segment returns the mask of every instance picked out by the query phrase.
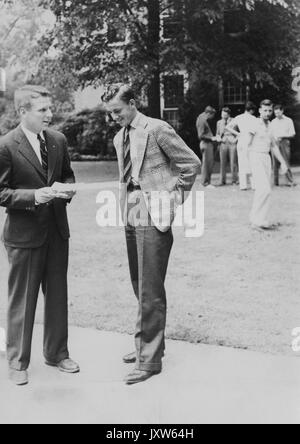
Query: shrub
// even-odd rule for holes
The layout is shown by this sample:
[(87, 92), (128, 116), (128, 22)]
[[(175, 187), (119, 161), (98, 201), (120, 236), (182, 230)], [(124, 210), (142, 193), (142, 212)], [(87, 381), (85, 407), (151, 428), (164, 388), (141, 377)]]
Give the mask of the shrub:
[(14, 109), (13, 103), (10, 101), (5, 100), (7, 99), (1, 99), (0, 102), (0, 137), (2, 134), (2, 136), (6, 134), (10, 131), (18, 126), (19, 122), (19, 120)]
[[(118, 129), (116, 124), (108, 121), (106, 111), (100, 106), (90, 110), (84, 110), (76, 114), (70, 115), (61, 123), (55, 126), (58, 130), (65, 134), (68, 140), (72, 159), (80, 160), (82, 156), (89, 159), (116, 158), (115, 151), (112, 145), (112, 140)], [(87, 156), (94, 156), (92, 157), (86, 157)]]

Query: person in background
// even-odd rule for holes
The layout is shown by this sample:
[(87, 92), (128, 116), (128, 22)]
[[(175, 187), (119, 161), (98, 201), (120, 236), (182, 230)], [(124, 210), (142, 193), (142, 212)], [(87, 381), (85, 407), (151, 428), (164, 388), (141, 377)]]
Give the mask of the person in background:
[(216, 114), (216, 110), (212, 107), (208, 105), (204, 113), (200, 114), (197, 120), (196, 125), (198, 136), (200, 143), (200, 149), (203, 157), (202, 162), (203, 162), (202, 173), (202, 183), (204, 187), (211, 188), (215, 188), (211, 183), (211, 179), (213, 171), (214, 163), (214, 143), (217, 139), (214, 136), (209, 122), (214, 119)]
[(238, 158), (239, 176), (240, 189), (243, 191), (247, 191), (249, 186), (248, 183), (250, 177), (252, 187), (253, 189), (253, 184), (251, 176), (251, 171), (248, 153), (247, 143), (249, 134), (249, 130), (253, 125), (256, 121), (255, 114), (257, 108), (253, 102), (247, 102), (245, 107), (245, 111), (243, 114), (239, 115), (229, 122), (227, 129), (231, 133), (238, 138), (237, 147)]
[(262, 231), (275, 229), (276, 225), (271, 225), (268, 218), (271, 200), (271, 195), (272, 189), (271, 185), (272, 177), (272, 170), (271, 153), (275, 156), (281, 165), (283, 174), (287, 173), (288, 167), (281, 153), (278, 145), (272, 131), (270, 120), (273, 114), (273, 103), (269, 100), (265, 100), (261, 103), (260, 110), (260, 118), (256, 119), (251, 128), (249, 128), (248, 143), (249, 155), (254, 182), (255, 192), (251, 215), (251, 222), (253, 230)]
[(227, 163), (229, 158), (230, 163), (230, 167), (232, 180), (231, 183), (236, 184), (238, 183), (237, 164), (237, 138), (226, 128), (232, 120), (231, 116), (231, 112), (230, 108), (226, 107), (222, 111), (222, 118), (217, 124), (217, 140), (220, 144), (220, 166), (221, 170), (220, 175), (220, 181), (219, 186), (223, 186), (226, 185), (226, 179)]
[[(285, 175), (286, 181), (286, 185), (291, 187), (295, 185), (293, 178), (290, 171), (291, 153), (291, 141), (296, 135), (295, 127), (293, 120), (288, 117), (284, 115), (284, 107), (281, 105), (276, 105), (274, 109), (275, 119), (271, 123), (271, 127), (276, 140), (279, 146), (280, 151), (288, 166), (289, 172)], [(274, 182), (275, 186), (279, 186), (279, 171), (280, 165), (277, 159), (274, 157)]]

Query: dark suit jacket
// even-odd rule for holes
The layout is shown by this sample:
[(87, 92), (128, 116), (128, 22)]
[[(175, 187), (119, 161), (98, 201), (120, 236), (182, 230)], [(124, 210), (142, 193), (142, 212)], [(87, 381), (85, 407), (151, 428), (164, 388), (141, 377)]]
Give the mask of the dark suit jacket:
[[(71, 183), (75, 182), (74, 174), (71, 168), (66, 139), (63, 134), (49, 129), (45, 131), (49, 160), (48, 181), (43, 169), (36, 155), (27, 138), (19, 125), (19, 127), (0, 139), (0, 206), (6, 207), (7, 216), (2, 239), (6, 246), (17, 248), (37, 248), (42, 246), (47, 239), (49, 222), (49, 213), (53, 209), (48, 205), (35, 206), (35, 190), (52, 185), (54, 182)], [(67, 240), (70, 236), (66, 208), (67, 202), (56, 198), (53, 202), (53, 207), (58, 229), (63, 239)]]

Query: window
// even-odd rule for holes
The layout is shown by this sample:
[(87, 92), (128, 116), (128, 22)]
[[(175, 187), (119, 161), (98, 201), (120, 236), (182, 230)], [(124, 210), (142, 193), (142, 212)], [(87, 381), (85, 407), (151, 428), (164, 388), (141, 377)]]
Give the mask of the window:
[(164, 76), (164, 109), (171, 108), (177, 108), (181, 105), (184, 100), (184, 75), (177, 75), (173, 76)]
[(163, 115), (164, 120), (170, 124), (171, 126), (177, 130), (179, 129), (179, 110), (164, 110), (164, 117)]
[(179, 22), (179, 21), (174, 18), (170, 17), (164, 17), (163, 20), (163, 38), (166, 39), (172, 39), (176, 37), (181, 31), (181, 26)]
[(109, 25), (107, 33), (107, 38), (109, 43), (111, 44), (124, 43), (126, 39), (126, 27), (123, 25), (116, 27), (118, 26), (113, 25)]
[(244, 11), (240, 9), (237, 9), (233, 10), (225, 10), (224, 15), (224, 31), (226, 34), (233, 35), (239, 35), (248, 31), (248, 27), (247, 20), (245, 15), (245, 11)]
[(232, 83), (228, 82), (225, 86), (224, 91), (224, 102), (226, 105), (235, 104), (244, 104), (248, 99), (248, 93), (247, 86), (242, 84), (243, 83)]

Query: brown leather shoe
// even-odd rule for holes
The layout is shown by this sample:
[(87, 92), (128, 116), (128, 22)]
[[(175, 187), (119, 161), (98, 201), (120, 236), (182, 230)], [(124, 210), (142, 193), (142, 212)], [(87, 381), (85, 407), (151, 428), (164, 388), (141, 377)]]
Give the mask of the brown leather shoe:
[(57, 368), (62, 372), (72, 374), (78, 373), (80, 372), (80, 368), (78, 364), (71, 359), (64, 359), (58, 363), (54, 363), (49, 361), (46, 361), (46, 365)]
[(131, 353), (123, 357), (123, 362), (126, 364), (132, 364), (136, 363), (137, 357), (136, 352), (132, 352), (134, 353)]
[(128, 385), (132, 385), (144, 382), (151, 378), (152, 377), (161, 373), (161, 371), (148, 371), (134, 370), (133, 372), (128, 375), (125, 379), (126, 384)]
[(26, 371), (19, 371), (12, 369), (10, 369), (9, 372), (9, 378), (15, 385), (20, 386), (24, 386), (28, 384), (29, 382), (28, 376), (28, 372)]

